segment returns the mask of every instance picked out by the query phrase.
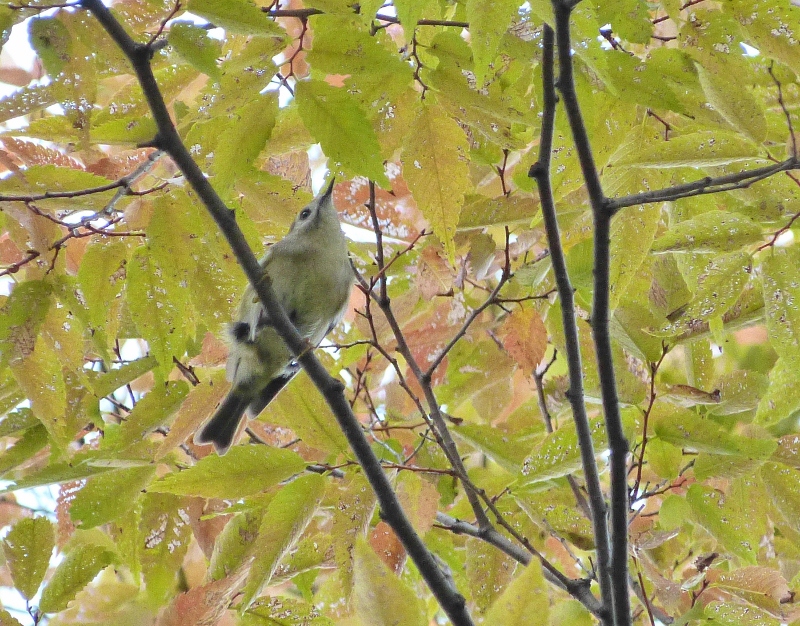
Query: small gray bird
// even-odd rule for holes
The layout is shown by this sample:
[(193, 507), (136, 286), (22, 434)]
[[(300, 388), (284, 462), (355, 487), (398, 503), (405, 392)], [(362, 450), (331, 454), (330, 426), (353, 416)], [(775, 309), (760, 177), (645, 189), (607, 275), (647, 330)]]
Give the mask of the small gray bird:
[[(288, 233), (282, 240), (270, 247), (260, 261), (264, 276), (269, 278), (277, 299), (301, 336), (315, 348), (342, 318), (346, 310), (354, 278), (348, 255), (346, 239), (342, 231), (332, 199), (333, 179), (323, 192), (299, 212)], [(220, 456), (230, 448), (243, 416), (256, 417), (296, 374), (300, 367), (272, 325), (269, 316), (249, 284), (241, 303), (237, 320), (230, 328), (230, 349), (226, 370), (227, 377), (234, 386), (210, 419), (196, 434), (194, 440), (196, 444), (212, 443)]]

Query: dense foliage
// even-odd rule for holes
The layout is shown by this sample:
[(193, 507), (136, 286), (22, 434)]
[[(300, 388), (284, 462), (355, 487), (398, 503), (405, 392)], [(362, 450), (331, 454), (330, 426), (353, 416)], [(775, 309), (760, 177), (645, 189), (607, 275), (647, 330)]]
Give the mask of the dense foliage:
[[(794, 595), (800, 584), (800, 247), (795, 242), (800, 206), (797, 113), (800, 102), (800, 10), (783, 0), (496, 1), (472, 0), (311, 0), (290, 7), (238, 0), (155, 0), (38, 2), (0, 7), (4, 43), (13, 27), (27, 29), (38, 60), (33, 70), (0, 67), (0, 79), (22, 87), (0, 102), (0, 271), (9, 295), (0, 297), (0, 474), (6, 485), (0, 525), (12, 526), (2, 545), (6, 563), (0, 582), (19, 591), (32, 617), (0, 612), (0, 623), (101, 624), (385, 624), (472, 623), (515, 625), (698, 623), (774, 626), (800, 621)], [(258, 254), (286, 231), (324, 165), (338, 178), (334, 198), (353, 240), (350, 251), (360, 278), (345, 322), (315, 356), (345, 385), (345, 403), (336, 403), (337, 388), (301, 373), (223, 458), (190, 442), (226, 391), (224, 333), (246, 281), (240, 240)], [(51, 516), (15, 506), (15, 490), (59, 484), (58, 506)], [(391, 488), (385, 489), (366, 468), (377, 457)], [(420, 537), (435, 557), (427, 563), (413, 547)], [(341, 430), (351, 409), (363, 428)]]

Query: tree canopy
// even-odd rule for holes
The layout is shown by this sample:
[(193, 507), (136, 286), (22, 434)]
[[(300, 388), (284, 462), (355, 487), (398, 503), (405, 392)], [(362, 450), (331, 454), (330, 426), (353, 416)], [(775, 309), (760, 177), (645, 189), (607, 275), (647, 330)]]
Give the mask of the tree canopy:
[[(26, 29), (37, 59), (33, 69), (0, 66), (0, 79), (21, 87), (0, 105), (0, 378), (0, 477), (3, 481), (3, 583), (23, 596), (29, 616), (0, 611), (0, 623), (98, 624), (393, 625), (703, 624), (776, 626), (800, 621), (794, 592), (800, 587), (800, 230), (800, 132), (800, 8), (783, 0), (533, 0), (526, 2), (467, 0), (309, 0), (287, 4), (237, 0), (77, 0), (0, 6), (2, 43), (14, 29)], [(336, 179), (334, 198), (347, 230), (357, 283), (346, 320), (317, 352), (309, 352), (259, 274), (256, 256), (284, 234), (326, 168)], [(222, 458), (191, 438), (225, 394), (226, 329), (249, 279), (304, 369)], [(51, 515), (15, 505), (14, 491), (58, 484), (58, 505)]]

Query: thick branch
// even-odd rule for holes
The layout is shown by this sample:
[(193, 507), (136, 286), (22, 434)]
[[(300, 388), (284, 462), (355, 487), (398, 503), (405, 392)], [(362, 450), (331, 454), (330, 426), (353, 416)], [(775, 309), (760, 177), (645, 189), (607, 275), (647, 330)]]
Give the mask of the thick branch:
[(268, 280), (263, 282), (261, 269), (236, 222), (233, 213), (225, 206), (183, 144), (172, 122), (150, 66), (150, 48), (136, 43), (125, 31), (101, 0), (83, 0), (83, 6), (90, 10), (130, 60), (158, 126), (158, 134), (154, 143), (171, 156), (220, 228), (270, 317), (272, 324), (325, 397), (377, 496), (383, 517), (395, 532), (446, 614), (455, 625), (472, 626), (473, 622), (466, 609), (465, 600), (451, 585), (405, 515), (388, 479), (385, 475), (343, 393), (343, 384), (330, 376), (293, 326), (277, 300)]
[(561, 0), (553, 0), (560, 73), (558, 82), (588, 192), (594, 219), (594, 287), (592, 313), (592, 326), (605, 422), (610, 452), (611, 494), (611, 542), (610, 575), (614, 623), (618, 626), (630, 625), (630, 601), (628, 589), (628, 512), (627, 457), (629, 447), (623, 431), (615, 378), (611, 339), (609, 327), (610, 305), (610, 233), (611, 213), (604, 208), (606, 203), (577, 96), (574, 80), (570, 36), (570, 8)]
[(550, 175), (551, 159), (556, 103), (554, 79), (554, 43), (553, 30), (545, 24), (544, 35), (542, 69), (543, 77), (543, 109), (539, 159), (531, 168), (530, 175), (536, 179), (539, 190), (543, 218), (556, 282), (560, 299), (565, 338), (565, 346), (570, 385), (567, 395), (572, 408), (592, 515), (594, 535), (597, 552), (598, 575), (603, 606), (608, 606), (611, 596), (609, 571), (610, 553), (607, 524), (606, 505), (601, 488), (589, 422), (584, 402), (582, 363), (577, 323), (574, 307), (574, 295), (561, 242)]

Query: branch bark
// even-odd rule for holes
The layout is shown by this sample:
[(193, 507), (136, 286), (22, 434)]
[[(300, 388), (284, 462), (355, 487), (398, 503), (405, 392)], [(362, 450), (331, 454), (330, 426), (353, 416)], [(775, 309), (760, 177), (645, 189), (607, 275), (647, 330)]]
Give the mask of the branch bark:
[(152, 144), (168, 153), (214, 219), (230, 245), (239, 263), (268, 313), (275, 328), (325, 397), (378, 498), (383, 518), (393, 529), (443, 609), (454, 625), (471, 626), (473, 622), (467, 610), (464, 598), (454, 589), (413, 527), (404, 512), (387, 477), (383, 471), (344, 395), (342, 383), (331, 377), (311, 351), (306, 350), (306, 343), (291, 323), (267, 281), (262, 281), (261, 269), (236, 222), (234, 212), (228, 209), (216, 193), (184, 145), (172, 121), (150, 66), (151, 47), (134, 41), (101, 0), (82, 0), (82, 5), (92, 13), (128, 58), (146, 97), (159, 131)]
[[(606, 505), (601, 488), (588, 417), (585, 406), (581, 355), (573, 291), (561, 242), (550, 175), (552, 146), (557, 99), (555, 90), (554, 69), (554, 34), (551, 26), (545, 25), (544, 30), (542, 70), (543, 82), (543, 109), (539, 156), (529, 173), (537, 182), (547, 238), (562, 311), (562, 320), (565, 337), (565, 348), (570, 384), (567, 394), (573, 413), (592, 515), (593, 528), (597, 554), (597, 572), (601, 593), (601, 602), (607, 608), (611, 600), (611, 586), (609, 573), (610, 555), (607, 521)], [(610, 624), (610, 611), (605, 607), (603, 623)]]
[(610, 226), (612, 213), (606, 210), (606, 203), (577, 96), (574, 82), (570, 35), (570, 18), (572, 5), (564, 0), (553, 0), (557, 46), (559, 59), (559, 73), (558, 86), (561, 93), (589, 196), (594, 220), (594, 277), (592, 315), (592, 326), (605, 422), (610, 452), (611, 548), (609, 567), (611, 593), (610, 597), (614, 622), (617, 626), (630, 624), (630, 601), (628, 587), (628, 512), (627, 457), (629, 446), (623, 431), (615, 378), (609, 322), (610, 312)]

